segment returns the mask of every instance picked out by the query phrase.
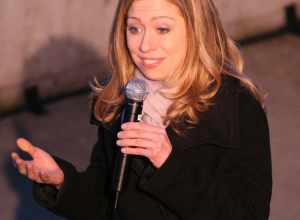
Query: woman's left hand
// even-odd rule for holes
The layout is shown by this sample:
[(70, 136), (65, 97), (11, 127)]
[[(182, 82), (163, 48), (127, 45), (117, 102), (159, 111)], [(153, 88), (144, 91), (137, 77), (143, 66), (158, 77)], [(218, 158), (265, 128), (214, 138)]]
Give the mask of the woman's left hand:
[(164, 128), (152, 125), (142, 122), (129, 122), (125, 123), (121, 126), (122, 130), (118, 134), (117, 145), (123, 148), (120, 150), (125, 154), (134, 155), (138, 155), (147, 157), (152, 163), (156, 168), (160, 168), (166, 160), (172, 151), (172, 147), (170, 141)]

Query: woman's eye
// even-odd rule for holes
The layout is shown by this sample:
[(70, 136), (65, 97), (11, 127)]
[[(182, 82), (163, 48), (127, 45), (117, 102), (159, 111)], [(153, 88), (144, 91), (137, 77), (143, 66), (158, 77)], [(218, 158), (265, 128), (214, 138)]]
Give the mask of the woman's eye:
[(140, 32), (141, 31), (140, 28), (133, 26), (128, 26), (128, 28), (127, 28), (130, 33), (132, 34), (136, 34)]
[(170, 32), (170, 29), (165, 27), (161, 27), (157, 28), (157, 31), (161, 34), (165, 34)]

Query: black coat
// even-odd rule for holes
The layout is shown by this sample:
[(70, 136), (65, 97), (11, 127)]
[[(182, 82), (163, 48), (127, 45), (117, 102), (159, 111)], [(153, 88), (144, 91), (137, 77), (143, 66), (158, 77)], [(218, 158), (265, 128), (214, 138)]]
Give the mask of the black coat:
[[(272, 187), (271, 162), (268, 124), (264, 110), (252, 95), (237, 80), (230, 77), (224, 77), (221, 88), (214, 100), (214, 104), (208, 112), (202, 114), (197, 126), (187, 131), (184, 137), (178, 135), (167, 126), (167, 132), (173, 147), (171, 154), (161, 168), (155, 169), (146, 158), (138, 157), (133, 157), (129, 169), (126, 191), (121, 194), (117, 214), (117, 219), (126, 220), (169, 220), (173, 219), (196, 220), (268, 220)], [(36, 200), (45, 207), (56, 213), (69, 219), (92, 220), (108, 219), (108, 211), (111, 207), (112, 173), (116, 149), (115, 142), (119, 124), (117, 119), (112, 126), (99, 123), (98, 141), (94, 146), (89, 167), (84, 172), (78, 173), (73, 165), (61, 159), (55, 158), (65, 175), (65, 182), (59, 192), (50, 186), (39, 184), (34, 184), (34, 195)]]

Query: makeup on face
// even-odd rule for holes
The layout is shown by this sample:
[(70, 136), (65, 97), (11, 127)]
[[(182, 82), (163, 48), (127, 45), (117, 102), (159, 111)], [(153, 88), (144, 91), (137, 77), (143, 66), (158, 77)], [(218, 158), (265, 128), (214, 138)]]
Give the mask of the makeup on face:
[(187, 48), (186, 29), (184, 20), (177, 6), (165, 0), (155, 0), (151, 1), (147, 0), (140, 0), (138, 1), (134, 1), (128, 12), (126, 32), (127, 44), (132, 59), (138, 69), (146, 78), (154, 80), (163, 80), (170, 76), (182, 64), (185, 57)]

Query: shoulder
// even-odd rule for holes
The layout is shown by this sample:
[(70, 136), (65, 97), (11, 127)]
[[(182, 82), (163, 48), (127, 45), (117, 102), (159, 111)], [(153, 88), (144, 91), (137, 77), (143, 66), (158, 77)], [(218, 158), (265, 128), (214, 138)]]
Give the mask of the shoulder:
[(216, 102), (220, 102), (220, 104), (224, 104), (222, 102), (233, 100), (237, 98), (240, 98), (245, 100), (259, 107), (261, 106), (257, 99), (254, 96), (250, 90), (244, 86), (240, 80), (232, 76), (228, 75), (223, 75), (222, 78), (221, 82), (221, 86), (216, 96)]
[(252, 110), (255, 112), (260, 112), (260, 114), (266, 114), (261, 104), (249, 89), (244, 86), (239, 79), (233, 77), (228, 75), (222, 76), (221, 86), (213, 101), (213, 105), (212, 109), (217, 107), (217, 110), (222, 111), (228, 112), (233, 111), (242, 113), (245, 108)]
[(201, 131), (201, 136), (203, 136), (206, 142), (212, 142), (220, 146), (233, 148), (241, 146), (241, 142), (243, 138), (244, 133), (256, 133), (255, 127), (257, 126), (264, 127), (264, 134), (267, 134), (268, 130), (266, 115), (264, 110), (259, 102), (250, 91), (249, 89), (242, 85), (239, 79), (227, 75), (222, 77), (221, 87), (212, 102), (213, 104), (207, 112), (200, 114), (200, 120), (195, 130)]
[(233, 123), (227, 128), (231, 128), (238, 143), (243, 146), (247, 146), (251, 143), (255, 145), (260, 147), (263, 142), (265, 146), (269, 145), (269, 129), (267, 117), (265, 110), (260, 102), (254, 96), (250, 90), (241, 84), (240, 80), (234, 78), (228, 75), (224, 81), (222, 90), (220, 90), (219, 99), (217, 102), (218, 107), (223, 110), (225, 116), (225, 120), (229, 120)]

